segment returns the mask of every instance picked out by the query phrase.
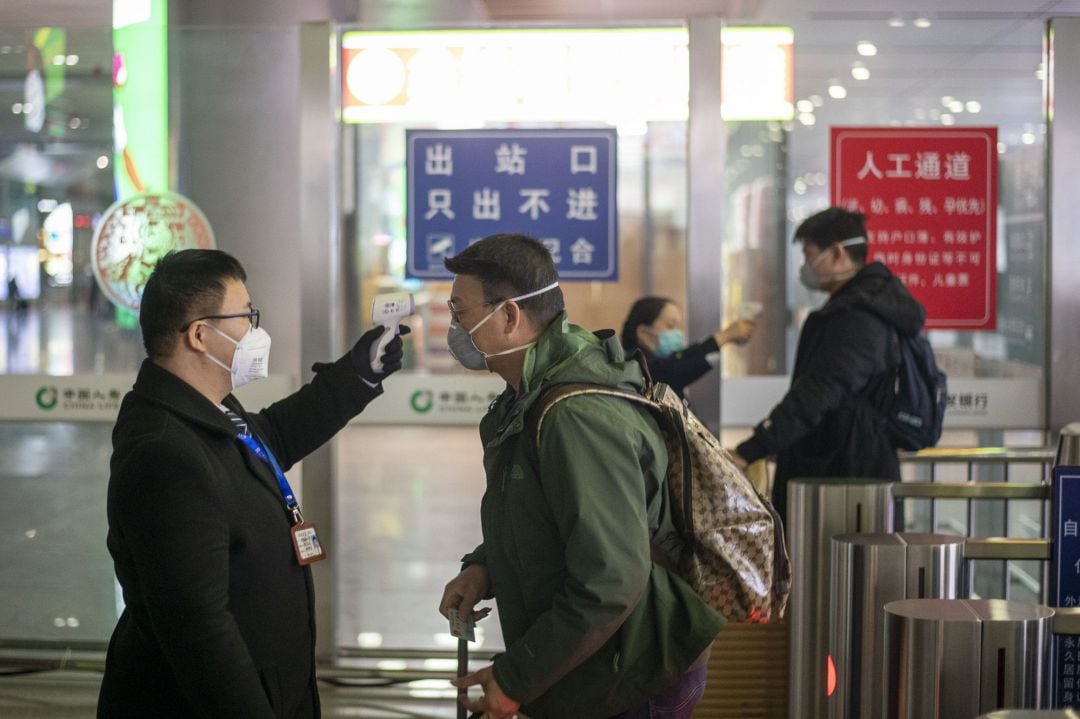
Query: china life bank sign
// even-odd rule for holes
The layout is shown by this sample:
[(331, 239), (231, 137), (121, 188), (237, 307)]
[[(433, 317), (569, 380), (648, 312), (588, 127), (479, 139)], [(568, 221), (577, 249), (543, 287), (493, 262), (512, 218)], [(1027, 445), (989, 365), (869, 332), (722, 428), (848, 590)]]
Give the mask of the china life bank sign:
[(996, 323), (997, 128), (858, 128), (836, 127), (831, 129), (831, 203), (867, 214), (869, 260), (883, 262), (927, 308), (927, 329), (994, 330)]
[(616, 179), (616, 131), (606, 130), (576, 130), (407, 131), (407, 277), (425, 279), (452, 279), (442, 262), (486, 236), (497, 233), (522, 233), (539, 239), (550, 251), (562, 280), (617, 281), (618, 275)]

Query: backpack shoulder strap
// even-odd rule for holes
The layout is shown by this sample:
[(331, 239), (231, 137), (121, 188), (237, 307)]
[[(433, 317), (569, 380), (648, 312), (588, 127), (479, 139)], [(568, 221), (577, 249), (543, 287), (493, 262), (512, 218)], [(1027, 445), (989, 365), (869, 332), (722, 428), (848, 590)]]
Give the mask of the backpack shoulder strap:
[(625, 399), (645, 407), (655, 414), (662, 414), (662, 408), (652, 401), (638, 392), (614, 386), (589, 383), (558, 383), (544, 390), (536, 401), (527, 411), (525, 425), (533, 447), (539, 449), (542, 426), (549, 411), (559, 402), (572, 397), (588, 395), (610, 396)]
[(633, 351), (630, 359), (637, 363), (643, 375), (644, 381), (644, 389), (646, 393), (651, 389), (654, 383), (648, 363), (643, 351), (639, 347)]
[[(533, 453), (539, 454), (540, 437), (543, 421), (547, 414), (556, 404), (571, 397), (590, 395), (612, 396), (625, 399), (647, 408), (659, 421), (663, 421), (665, 413), (664, 407), (637, 392), (613, 386), (588, 383), (558, 383), (543, 391), (537, 400), (526, 413), (525, 425), (527, 434), (532, 440), (528, 445)], [(650, 541), (651, 560), (671, 573), (677, 575), (678, 571), (674, 561), (654, 543)], [(652, 387), (652, 382), (643, 356), (640, 351), (635, 354), (645, 375), (646, 387)]]
[(887, 416), (897, 380), (904, 367), (904, 352), (903, 348), (904, 336), (898, 329), (890, 325), (888, 338), (889, 344), (887, 351), (891, 349), (895, 351), (896, 363), (887, 366), (882, 373), (871, 378), (868, 384), (855, 395), (855, 401), (868, 407), (883, 419)]

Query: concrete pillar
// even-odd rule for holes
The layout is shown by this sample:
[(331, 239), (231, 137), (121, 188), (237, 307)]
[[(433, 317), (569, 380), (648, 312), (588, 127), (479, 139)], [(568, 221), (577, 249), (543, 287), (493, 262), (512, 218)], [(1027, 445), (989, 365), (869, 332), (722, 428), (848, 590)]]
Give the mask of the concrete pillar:
[[(721, 33), (723, 22), (722, 18), (704, 17), (689, 19), (689, 71), (690, 77), (687, 161), (688, 165), (688, 229), (687, 234), (688, 298), (692, 298), (686, 309), (689, 336), (694, 338), (707, 337), (722, 325), (722, 288), (723, 276), (721, 237), (724, 228), (726, 132), (721, 114)], [(720, 430), (720, 376), (718, 371), (709, 373), (689, 387), (687, 393), (697, 415), (717, 435)]]
[(1075, 379), (1080, 376), (1080, 335), (1077, 331), (1077, 319), (1080, 315), (1080, 294), (1076, 290), (1076, 268), (1080, 266), (1080, 204), (1075, 200), (1080, 194), (1080, 177), (1076, 172), (1076, 163), (1080, 153), (1080, 78), (1075, 70), (1080, 62), (1080, 18), (1055, 18), (1049, 21), (1046, 62), (1047, 82), (1047, 213), (1048, 227), (1047, 278), (1050, 304), (1047, 337), (1047, 396), (1048, 424), (1051, 440), (1064, 425), (1080, 419), (1080, 386)]
[[(219, 247), (241, 259), (249, 275), (248, 288), (274, 341), (270, 372), (290, 376), (295, 386), (310, 378), (311, 362), (336, 359), (355, 338), (343, 338), (339, 320), (343, 308), (339, 292), (342, 269), (335, 213), (338, 161), (332, 87), (330, 46), (334, 33), (328, 21), (354, 20), (357, 4), (343, 0), (296, 3), (291, 0), (187, 0), (174, 4), (170, 22), (170, 127), (177, 189), (200, 205), (214, 228)], [(333, 552), (333, 445), (306, 458), (299, 490), (307, 520), (314, 521)], [(332, 560), (314, 565), (318, 623), (318, 651), (321, 658), (331, 657), (334, 647), (334, 590)]]

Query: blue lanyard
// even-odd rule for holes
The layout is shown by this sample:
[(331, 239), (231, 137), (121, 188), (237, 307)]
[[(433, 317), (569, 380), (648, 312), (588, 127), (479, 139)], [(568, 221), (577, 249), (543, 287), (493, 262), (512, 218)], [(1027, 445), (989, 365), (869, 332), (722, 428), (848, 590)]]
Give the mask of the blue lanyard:
[(262, 440), (249, 434), (237, 434), (237, 439), (247, 447), (257, 457), (269, 465), (272, 469), (279, 486), (280, 493), (285, 503), (287, 510), (291, 512), (295, 521), (299, 523), (303, 520), (298, 503), (290, 486), (276, 459), (267, 447), (263, 444)]

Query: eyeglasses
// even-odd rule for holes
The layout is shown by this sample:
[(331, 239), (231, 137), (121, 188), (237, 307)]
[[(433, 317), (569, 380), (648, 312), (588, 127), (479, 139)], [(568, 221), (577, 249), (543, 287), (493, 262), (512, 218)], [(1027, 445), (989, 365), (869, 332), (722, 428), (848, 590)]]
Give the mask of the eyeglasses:
[(487, 301), (472, 305), (472, 306), (463, 308), (456, 306), (455, 302), (452, 299), (447, 301), (447, 306), (451, 314), (452, 319), (457, 323), (462, 314), (478, 307), (490, 306), (502, 301), (501, 299), (496, 299), (491, 301)]
[(258, 330), (260, 322), (260, 310), (252, 308), (252, 312), (227, 314), (210, 315), (197, 318), (192, 320), (179, 329), (181, 333), (186, 332), (191, 325), (198, 321), (209, 320), (239, 318), (248, 318), (253, 328)]

